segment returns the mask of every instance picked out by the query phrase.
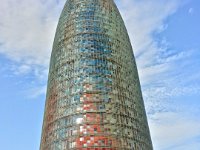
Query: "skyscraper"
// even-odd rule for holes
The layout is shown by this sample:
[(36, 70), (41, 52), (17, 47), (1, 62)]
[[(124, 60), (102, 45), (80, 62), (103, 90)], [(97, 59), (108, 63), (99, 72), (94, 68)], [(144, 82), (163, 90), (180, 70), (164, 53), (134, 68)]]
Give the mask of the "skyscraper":
[(138, 73), (132, 49), (125, 25), (113, 0), (67, 0), (59, 21), (54, 42), (51, 58), (48, 82), (43, 128), (40, 150), (153, 150), (152, 145), (139, 81)]

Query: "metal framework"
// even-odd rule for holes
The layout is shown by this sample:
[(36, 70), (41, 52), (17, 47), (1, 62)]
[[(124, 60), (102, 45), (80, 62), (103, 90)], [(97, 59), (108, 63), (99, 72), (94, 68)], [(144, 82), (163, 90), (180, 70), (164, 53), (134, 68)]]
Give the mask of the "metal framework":
[(47, 93), (42, 136), (40, 150), (153, 150), (152, 145), (139, 81), (137, 68), (129, 38), (124, 23), (116, 6), (112, 0), (67, 0), (59, 21), (53, 47), (50, 66)]

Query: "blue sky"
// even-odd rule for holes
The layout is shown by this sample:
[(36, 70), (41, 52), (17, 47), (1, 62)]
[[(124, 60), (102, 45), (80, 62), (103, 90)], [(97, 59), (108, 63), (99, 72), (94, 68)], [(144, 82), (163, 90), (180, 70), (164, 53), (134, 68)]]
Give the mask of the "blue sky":
[[(130, 37), (132, 43), (138, 66), (145, 104), (147, 111), (150, 129), (155, 150), (200, 150), (200, 100), (200, 30), (200, 1), (194, 0), (115, 0), (125, 21)], [(1, 0), (0, 11), (0, 94), (0, 144), (2, 150), (34, 150), (39, 149), (41, 131), (44, 108), (49, 59), (57, 22), (65, 1), (53, 0), (20, 0)]]

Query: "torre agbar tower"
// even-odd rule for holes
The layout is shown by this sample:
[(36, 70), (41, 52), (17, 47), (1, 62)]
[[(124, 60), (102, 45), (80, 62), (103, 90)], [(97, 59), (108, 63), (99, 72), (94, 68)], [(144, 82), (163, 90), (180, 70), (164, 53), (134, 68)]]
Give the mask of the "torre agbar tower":
[(59, 21), (56, 33), (51, 57), (45, 110), (40, 150), (152, 150), (152, 144), (139, 80), (138, 73), (131, 45), (126, 28), (119, 12), (113, 0), (67, 0)]

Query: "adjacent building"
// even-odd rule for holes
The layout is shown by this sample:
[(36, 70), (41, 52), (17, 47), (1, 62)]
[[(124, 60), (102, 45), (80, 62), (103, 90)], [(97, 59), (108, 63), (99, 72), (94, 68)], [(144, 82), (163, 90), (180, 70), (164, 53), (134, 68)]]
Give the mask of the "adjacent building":
[(147, 121), (136, 64), (128, 34), (121, 16), (113, 0), (67, 0), (58, 24), (53, 47), (50, 65), (46, 101), (41, 143), (40, 150), (152, 150), (152, 144)]

